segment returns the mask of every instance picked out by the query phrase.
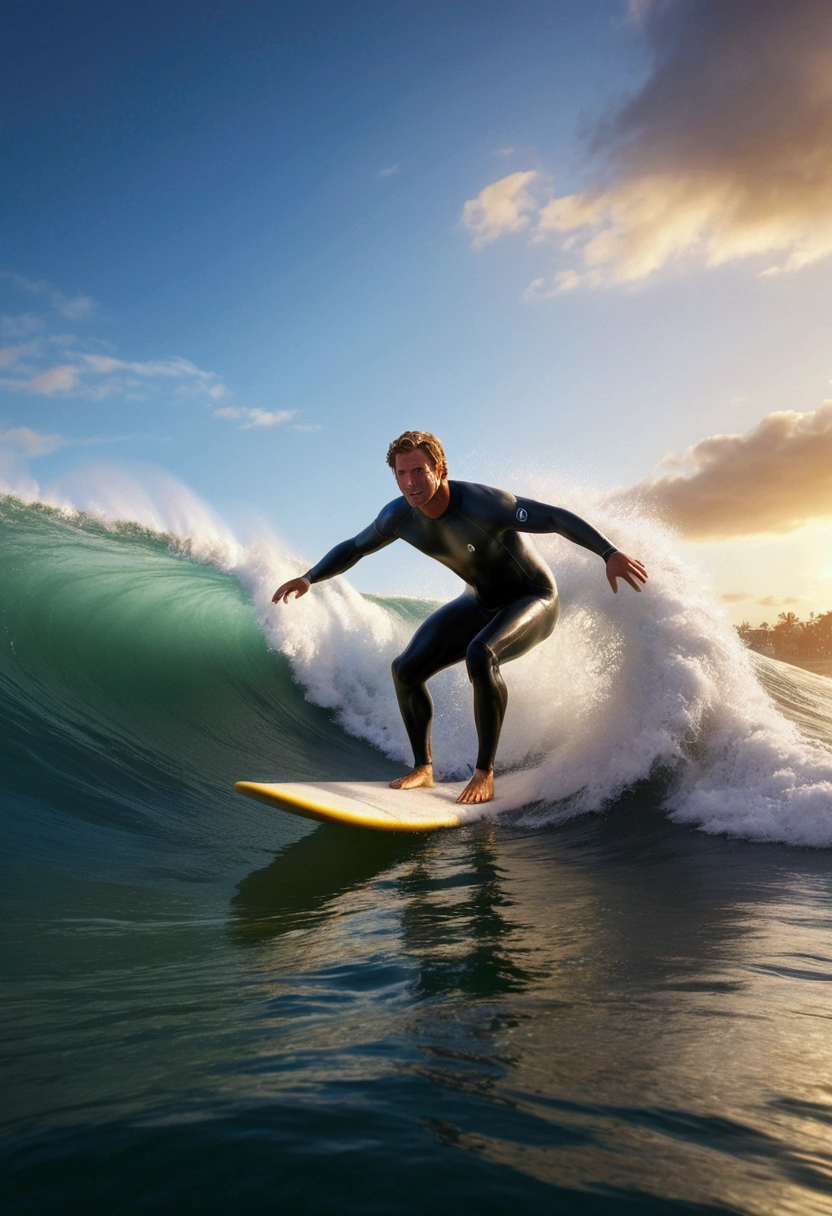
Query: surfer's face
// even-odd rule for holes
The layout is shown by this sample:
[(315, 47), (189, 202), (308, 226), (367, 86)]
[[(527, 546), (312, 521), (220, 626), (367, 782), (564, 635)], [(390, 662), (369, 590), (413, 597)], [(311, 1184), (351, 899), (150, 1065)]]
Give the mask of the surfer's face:
[(396, 455), (396, 475), (398, 486), (410, 505), (416, 507), (422, 507), (432, 499), (441, 484), (434, 462), (424, 450), (417, 448), (408, 453), (400, 453)]

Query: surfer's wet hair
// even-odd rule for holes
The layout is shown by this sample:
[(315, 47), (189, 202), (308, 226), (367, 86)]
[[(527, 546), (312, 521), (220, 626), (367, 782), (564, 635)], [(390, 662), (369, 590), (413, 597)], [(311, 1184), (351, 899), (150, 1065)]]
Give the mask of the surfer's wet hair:
[(406, 431), (390, 444), (387, 454), (387, 462), (395, 476), (396, 470), (396, 457), (400, 454), (406, 454), (418, 449), (423, 450), (431, 459), (441, 480), (447, 476), (447, 463), (444, 451), (441, 443), (437, 437), (431, 433), (420, 431)]

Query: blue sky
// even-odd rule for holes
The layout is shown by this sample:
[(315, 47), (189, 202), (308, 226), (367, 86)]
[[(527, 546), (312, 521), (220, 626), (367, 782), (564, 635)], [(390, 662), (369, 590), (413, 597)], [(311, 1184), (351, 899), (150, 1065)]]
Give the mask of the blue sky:
[[(806, 415), (825, 445), (826, 417), (814, 420), (830, 382), (827, 153), (812, 197), (794, 184), (806, 169), (777, 157), (776, 123), (760, 96), (794, 119), (787, 143), (823, 158), (828, 98), (815, 99), (814, 51), (829, 49), (829, 24), (817, 2), (798, 0), (788, 30), (758, 24), (774, 0), (737, 1), (738, 30), (709, 2), (622, 2), (385, 4), (169, 3), (10, 5), (0, 65), (4, 175), (0, 293), (0, 467), (11, 487), (25, 466), (44, 488), (82, 477), (89, 462), (164, 468), (231, 519), (257, 511), (310, 558), (367, 522), (395, 490), (382, 458), (388, 441), (406, 427), (435, 430), (445, 441), (454, 475), (501, 483), (520, 492), (534, 475), (610, 489), (653, 484), (659, 462), (716, 435), (745, 435), (743, 485), (769, 484), (761, 459), (802, 461), (807, 423), (790, 422), (774, 444), (751, 433), (778, 410)], [(684, 507), (658, 482), (656, 500), (672, 506), (687, 542), (737, 615), (766, 616), (759, 599), (794, 600), (798, 611), (832, 607), (829, 513), (805, 477), (804, 501), (760, 503), (758, 527), (726, 500), (724, 527), (689, 505), (703, 476), (737, 487), (736, 455), (700, 450), (682, 475), (694, 478)], [(745, 58), (716, 123), (686, 76), (740, 61)], [(410, 590), (405, 557), (355, 572), (365, 589)], [(746, 206), (777, 173), (787, 184), (762, 216)]]

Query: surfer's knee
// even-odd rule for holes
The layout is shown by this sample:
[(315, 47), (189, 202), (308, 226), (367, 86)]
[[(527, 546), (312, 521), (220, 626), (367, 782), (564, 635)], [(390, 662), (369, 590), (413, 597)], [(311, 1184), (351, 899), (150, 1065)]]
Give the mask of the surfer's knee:
[(474, 639), (469, 645), (466, 652), (466, 665), (469, 677), (472, 681), (478, 679), (492, 679), (499, 674), (499, 664), (496, 656), (489, 646), (478, 639)]
[(405, 653), (396, 657), (391, 664), (391, 669), (394, 683), (404, 687), (411, 687), (422, 682), (421, 677), (416, 670), (416, 666)]

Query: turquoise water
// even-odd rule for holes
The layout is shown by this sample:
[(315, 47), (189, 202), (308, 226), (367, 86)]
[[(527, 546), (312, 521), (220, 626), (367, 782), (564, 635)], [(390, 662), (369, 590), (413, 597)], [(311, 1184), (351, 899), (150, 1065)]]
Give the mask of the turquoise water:
[[(337, 726), (335, 710), (308, 702), (287, 657), (268, 646), (250, 591), (238, 578), (167, 538), (131, 525), (111, 527), (5, 499), (0, 510), (0, 626), (3, 955), (0, 1196), (7, 1211), (231, 1211), (374, 1212), (815, 1213), (832, 1211), (832, 1043), (827, 995), (832, 974), (832, 881), (828, 851), (707, 834), (673, 814), (677, 773), (659, 764), (592, 813), (517, 815), (452, 831), (402, 839), (305, 823), (233, 794), (234, 779), (386, 778), (402, 766)], [(763, 660), (758, 673), (779, 706), (808, 735), (829, 742), (832, 682)], [(379, 608), (412, 625), (426, 606), (377, 601)]]

